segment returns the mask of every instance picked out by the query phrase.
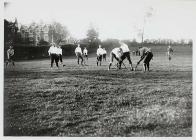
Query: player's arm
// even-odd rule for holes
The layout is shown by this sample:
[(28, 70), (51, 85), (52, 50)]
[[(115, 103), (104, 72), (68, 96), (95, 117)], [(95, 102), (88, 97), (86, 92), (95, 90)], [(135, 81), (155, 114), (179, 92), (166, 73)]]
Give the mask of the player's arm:
[(8, 50), (7, 53), (7, 58), (10, 59), (9, 52)]
[(50, 57), (51, 52), (51, 48), (49, 48), (48, 53)]
[(145, 55), (146, 54), (142, 55), (140, 59), (137, 63), (138, 66), (143, 59), (144, 59)]

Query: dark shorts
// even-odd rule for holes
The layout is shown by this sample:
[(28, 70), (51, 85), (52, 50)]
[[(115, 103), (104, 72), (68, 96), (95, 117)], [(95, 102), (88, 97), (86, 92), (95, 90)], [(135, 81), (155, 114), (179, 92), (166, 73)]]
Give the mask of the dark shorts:
[(103, 54), (103, 58), (106, 58), (106, 54)]
[(153, 56), (153, 53), (151, 52), (147, 52), (145, 58), (144, 59), (144, 63), (147, 64), (150, 62)]
[(60, 53), (59, 58), (60, 62), (62, 62), (62, 55)]
[(100, 56), (97, 56), (97, 61), (102, 61), (102, 55), (98, 55)]
[(129, 64), (133, 63), (131, 61), (130, 52), (127, 52), (123, 53), (123, 55), (121, 57), (122, 62), (126, 57), (129, 62)]
[(82, 54), (80, 53), (76, 53), (77, 58), (78, 57), (82, 57)]
[(8, 62), (14, 61), (14, 56), (9, 56)]

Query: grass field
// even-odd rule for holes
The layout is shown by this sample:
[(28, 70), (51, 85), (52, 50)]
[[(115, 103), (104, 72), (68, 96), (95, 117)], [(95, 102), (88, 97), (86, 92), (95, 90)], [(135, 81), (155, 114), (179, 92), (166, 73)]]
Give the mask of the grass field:
[[(59, 69), (49, 69), (49, 60), (44, 60), (24, 61), (16, 62), (16, 66), (14, 70), (12, 68), (4, 69), (4, 135), (9, 136), (137, 136), (192, 136), (192, 51), (190, 47), (187, 51), (176, 48), (176, 53), (173, 57), (170, 63), (163, 52), (154, 52), (154, 58), (151, 63), (151, 72), (142, 73), (142, 65), (138, 66), (138, 71), (130, 71), (126, 69), (118, 70), (114, 69), (107, 71), (108, 62), (104, 62), (100, 68), (95, 65), (95, 57), (90, 58), (87, 66), (80, 66), (76, 64), (76, 58), (71, 58), (63, 59), (66, 66)], [(135, 65), (139, 58), (132, 55), (133, 64)], [(125, 63), (128, 66), (127, 60)]]

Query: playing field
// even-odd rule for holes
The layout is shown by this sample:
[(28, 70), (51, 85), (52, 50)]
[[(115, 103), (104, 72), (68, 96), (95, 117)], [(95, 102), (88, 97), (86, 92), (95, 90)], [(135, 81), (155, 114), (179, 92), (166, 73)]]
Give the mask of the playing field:
[[(164, 51), (154, 50), (154, 57), (151, 63), (151, 71), (146, 73), (142, 72), (142, 65), (139, 65), (137, 71), (131, 71), (127, 69), (116, 70), (114, 65), (111, 71), (107, 71), (108, 62), (103, 62), (102, 66), (96, 66), (96, 58), (92, 56), (88, 59), (87, 66), (81, 66), (77, 65), (75, 57), (71, 58), (64, 58), (65, 67), (50, 69), (50, 63), (49, 59), (42, 60), (26, 61), (17, 62), (14, 71), (11, 67), (4, 70), (4, 135), (13, 136), (105, 136), (192, 136), (192, 48), (175, 47), (176, 52), (169, 63)], [(132, 55), (133, 64), (135, 65), (140, 58)], [(128, 68), (127, 59), (125, 63)]]

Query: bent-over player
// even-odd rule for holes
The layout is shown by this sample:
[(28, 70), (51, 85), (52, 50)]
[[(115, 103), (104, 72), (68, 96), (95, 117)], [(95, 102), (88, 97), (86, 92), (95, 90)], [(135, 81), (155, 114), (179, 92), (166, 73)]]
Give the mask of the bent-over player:
[(123, 54), (123, 52), (121, 48), (115, 48), (111, 51), (110, 56), (110, 60), (108, 68), (109, 71), (112, 65), (114, 57), (116, 59), (118, 63), (117, 64), (117, 68), (119, 68), (118, 64), (122, 61), (121, 58), (121, 57)]
[(148, 70), (149, 71), (150, 62), (153, 57), (153, 53), (151, 52), (151, 48), (143, 47), (139, 49), (140, 53), (141, 56), (139, 61), (138, 61), (136, 66), (135, 69), (135, 71), (138, 65), (139, 65), (142, 60), (144, 60), (143, 63), (143, 69), (144, 71)]
[(133, 70), (132, 61), (131, 62), (130, 51), (128, 45), (127, 45), (121, 41), (119, 41), (120, 45), (121, 45), (120, 48), (121, 48), (123, 52), (123, 56), (122, 54), (121, 59), (122, 61), (120, 61), (119, 66), (120, 69), (121, 67), (121, 66), (123, 62), (124, 58), (125, 59), (126, 57), (129, 62), (131, 70)]

